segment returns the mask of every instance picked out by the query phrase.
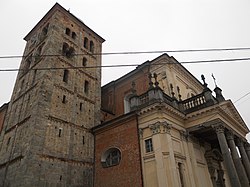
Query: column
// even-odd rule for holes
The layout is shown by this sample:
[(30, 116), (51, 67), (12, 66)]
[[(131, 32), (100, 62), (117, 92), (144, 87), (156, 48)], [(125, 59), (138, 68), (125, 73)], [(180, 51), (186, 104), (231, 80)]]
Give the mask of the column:
[(224, 126), (220, 125), (216, 125), (215, 128), (216, 132), (220, 147), (221, 151), (224, 161), (225, 165), (229, 178), (231, 185), (231, 186), (235, 187), (239, 187), (241, 186), (236, 170), (230, 153), (229, 150), (228, 146), (224, 132)]
[(250, 145), (247, 141), (245, 144), (245, 148), (249, 161), (250, 159)]
[(147, 186), (146, 173), (145, 167), (144, 154), (144, 146), (143, 133), (143, 129), (141, 128), (139, 128), (139, 137), (140, 141), (141, 157), (142, 173), (143, 182), (143, 186), (147, 187), (145, 186)]
[(237, 145), (239, 149), (243, 164), (245, 168), (245, 170), (247, 174), (249, 181), (250, 179), (250, 165), (245, 149), (243, 145), (243, 141), (242, 140), (238, 138), (236, 144), (237, 142)]
[(227, 133), (227, 137), (229, 148), (230, 146), (231, 153), (236, 170), (238, 174), (238, 176), (240, 180), (241, 185), (244, 186), (248, 186), (249, 184), (248, 178), (246, 174), (245, 170), (238, 153), (236, 147), (234, 140), (234, 134), (230, 131), (228, 132)]

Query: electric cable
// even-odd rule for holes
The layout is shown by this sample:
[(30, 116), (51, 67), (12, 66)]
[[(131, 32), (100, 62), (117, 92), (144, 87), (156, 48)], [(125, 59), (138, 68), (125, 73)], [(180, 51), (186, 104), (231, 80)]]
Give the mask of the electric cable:
[[(199, 49), (189, 49), (171, 50), (164, 50), (146, 51), (134, 51), (116, 52), (111, 52), (95, 53), (91, 53), (85, 52), (87, 53), (72, 54), (75, 56), (91, 55), (95, 56), (106, 55), (128, 55), (141, 54), (145, 54), (164, 53), (179, 53), (198, 52), (210, 52), (229, 51), (239, 51), (250, 50), (250, 47), (240, 47), (236, 48), (217, 48)], [(8, 56), (0, 56), (0, 59), (15, 58), (21, 58), (30, 56), (28, 55), (10, 55)], [(62, 54), (50, 54), (48, 55), (40, 55), (43, 56), (49, 57), (60, 56), (65, 56)]]
[[(193, 64), (208, 63), (225, 62), (243, 61), (247, 61), (250, 60), (250, 57), (246, 57), (248, 58), (240, 58), (222, 59), (204, 60), (189, 61), (177, 62), (167, 62), (159, 63), (147, 64), (151, 66), (157, 65), (172, 64), (180, 63), (181, 64)], [(52, 70), (69, 69), (81, 69), (98, 68), (109, 68), (126, 67), (139, 66), (143, 64), (115, 64), (113, 65), (109, 65), (91, 66), (86, 66), (68, 67), (53, 67), (43, 68), (39, 68), (29, 69), (32, 70)], [(27, 71), (27, 69), (18, 69), (14, 68), (16, 69), (0, 69), (0, 72), (9, 71)], [(147, 65), (146, 63), (145, 65)]]

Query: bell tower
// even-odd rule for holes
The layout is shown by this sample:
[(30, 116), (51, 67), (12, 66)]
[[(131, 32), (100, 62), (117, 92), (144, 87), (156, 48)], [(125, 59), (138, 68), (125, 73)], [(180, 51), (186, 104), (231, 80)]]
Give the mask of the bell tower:
[(103, 39), (79, 19), (56, 3), (28, 34), (24, 39), (27, 41), (26, 45), (18, 74), (0, 139), (0, 186), (16, 186), (20, 187), (33, 186), (93, 186), (94, 139), (89, 129), (100, 123), (101, 74), (101, 56)]

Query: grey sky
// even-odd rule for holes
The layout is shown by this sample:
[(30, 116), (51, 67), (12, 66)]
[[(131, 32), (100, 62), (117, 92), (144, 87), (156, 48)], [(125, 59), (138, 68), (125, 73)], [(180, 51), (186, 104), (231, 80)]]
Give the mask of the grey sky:
[[(101, 1), (93, 0), (77, 0), (71, 1), (59, 0), (58, 3), (82, 20), (87, 25), (107, 40), (103, 45), (103, 52), (136, 51), (172, 50), (185, 49), (225, 48), (238, 47), (250, 47), (250, 24), (249, 20), (250, 16), (250, 1), (246, 0), (240, 0), (236, 1), (228, 0), (161, 0), (128, 0), (124, 1), (110, 0)], [(56, 2), (51, 0), (36, 1), (24, 0), (20, 1), (8, 0), (2, 0), (0, 3), (0, 21), (1, 25), (0, 44), (0, 56), (11, 55), (22, 55), (25, 44), (23, 38)], [(214, 84), (211, 76), (212, 72), (216, 78), (218, 86), (220, 86), (226, 99), (231, 99), (233, 102), (249, 92), (250, 92), (250, 85), (247, 80), (250, 80), (250, 61), (244, 61), (242, 62), (208, 63), (200, 64), (189, 64), (184, 66), (199, 79), (201, 74), (205, 75), (210, 88), (214, 89)], [(244, 51), (184, 53), (169, 53), (173, 56), (180, 62), (184, 61), (217, 59), (250, 57), (250, 51)], [(139, 64), (152, 59), (161, 54), (141, 54), (139, 55), (121, 55), (103, 56), (103, 65), (120, 64)], [(0, 105), (9, 101), (16, 77), (16, 72), (0, 72), (1, 87), (0, 100)], [(134, 68), (107, 68), (103, 69), (103, 74), (102, 83), (105, 84), (121, 76)], [(250, 94), (236, 103), (236, 107), (249, 127), (250, 127), (250, 117), (248, 108), (250, 105)], [(18, 68), (21, 59), (0, 59), (0, 69)]]

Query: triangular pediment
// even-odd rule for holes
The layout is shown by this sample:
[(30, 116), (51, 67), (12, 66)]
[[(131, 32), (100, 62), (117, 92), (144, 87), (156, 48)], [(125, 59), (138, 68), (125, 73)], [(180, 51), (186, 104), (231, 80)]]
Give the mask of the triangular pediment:
[(248, 128), (241, 116), (236, 108), (231, 101), (232, 100), (226, 100), (228, 101), (224, 104), (222, 104), (222, 108), (224, 112), (236, 121), (237, 121), (237, 123), (241, 125), (243, 127), (248, 131), (250, 130)]

